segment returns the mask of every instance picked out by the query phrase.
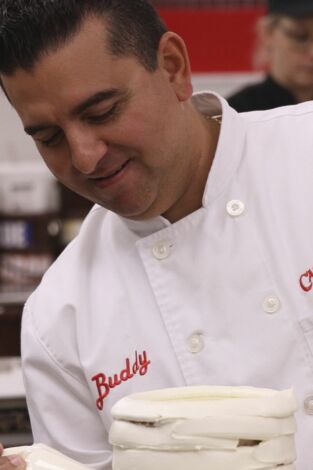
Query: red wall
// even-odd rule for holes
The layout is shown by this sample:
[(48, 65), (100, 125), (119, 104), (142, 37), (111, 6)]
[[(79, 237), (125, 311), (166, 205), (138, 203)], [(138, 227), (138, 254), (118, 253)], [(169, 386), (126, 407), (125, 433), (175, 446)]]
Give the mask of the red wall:
[(256, 19), (263, 14), (263, 8), (218, 9), (198, 8), (199, 9), (187, 8), (179, 8), (159, 8), (159, 12), (166, 23), (169, 29), (174, 31), (183, 37), (187, 45), (190, 55), (193, 72), (242, 72), (252, 70), (252, 53), (255, 36), (254, 34)]

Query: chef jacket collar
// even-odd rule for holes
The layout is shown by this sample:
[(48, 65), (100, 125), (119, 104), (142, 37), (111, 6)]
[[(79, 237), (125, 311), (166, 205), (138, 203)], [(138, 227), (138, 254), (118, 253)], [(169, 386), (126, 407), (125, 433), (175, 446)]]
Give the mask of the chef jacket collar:
[[(210, 117), (218, 116), (222, 117), (220, 134), (215, 156), (208, 177), (202, 201), (202, 206), (207, 209), (213, 201), (218, 197), (230, 180), (239, 163), (242, 152), (244, 136), (244, 129), (243, 122), (240, 116), (234, 109), (230, 107), (225, 99), (213, 92), (198, 92), (193, 95), (192, 100), (197, 110), (203, 114)], [(171, 225), (171, 224), (164, 216), (160, 216), (144, 221), (136, 221), (120, 217), (130, 230), (140, 237), (146, 237)]]

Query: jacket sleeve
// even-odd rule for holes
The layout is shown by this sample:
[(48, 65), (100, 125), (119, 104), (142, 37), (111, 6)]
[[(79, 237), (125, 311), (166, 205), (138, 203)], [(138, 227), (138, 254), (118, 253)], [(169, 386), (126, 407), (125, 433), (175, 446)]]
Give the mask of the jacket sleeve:
[(34, 440), (37, 443), (43, 443), (84, 464), (100, 470), (108, 470), (112, 468), (111, 461), (111, 450), (108, 440), (108, 433), (103, 424), (92, 403), (91, 393), (87, 385), (81, 377), (77, 377), (65, 369), (55, 358), (48, 345), (43, 342), (35, 328), (30, 308), (26, 305), (23, 315), (22, 328), (22, 361), (25, 389)]

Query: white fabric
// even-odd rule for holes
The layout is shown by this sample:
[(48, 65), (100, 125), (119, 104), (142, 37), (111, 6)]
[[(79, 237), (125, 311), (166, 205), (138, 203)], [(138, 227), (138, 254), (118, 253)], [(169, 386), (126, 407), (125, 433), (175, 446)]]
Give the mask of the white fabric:
[[(161, 217), (145, 222), (130, 222), (98, 206), (93, 208), (84, 223), (80, 233), (46, 274), (40, 286), (27, 302), (23, 319), (22, 348), (26, 390), (35, 440), (43, 442), (80, 461), (99, 468), (110, 468), (111, 450), (107, 440), (112, 419), (110, 413), (112, 405), (123, 396), (135, 392), (167, 387), (204, 384), (219, 385), (245, 385), (280, 389), (294, 388), (300, 407), (297, 417), (297, 470), (313, 470), (313, 415), (305, 413), (302, 403), (313, 403), (313, 343), (313, 292), (309, 270), (313, 268), (313, 202), (312, 191), (313, 169), (313, 103), (239, 115), (214, 94), (196, 95), (194, 99), (200, 111), (214, 115), (224, 111), (221, 132), (216, 154), (208, 179), (201, 209), (174, 224)], [(240, 201), (245, 205), (231, 204), (231, 215), (227, 209), (229, 201)], [(235, 216), (236, 206), (245, 208)], [(97, 381), (102, 397), (99, 401)]]

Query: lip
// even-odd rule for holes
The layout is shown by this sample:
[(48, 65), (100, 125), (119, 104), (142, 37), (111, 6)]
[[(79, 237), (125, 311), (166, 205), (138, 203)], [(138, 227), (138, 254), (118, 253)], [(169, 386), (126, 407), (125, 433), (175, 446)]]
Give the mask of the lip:
[(107, 187), (116, 183), (123, 177), (128, 168), (130, 161), (130, 159), (129, 159), (121, 165), (121, 167), (113, 172), (107, 176), (98, 177), (90, 178), (91, 183), (94, 185), (101, 188)]

